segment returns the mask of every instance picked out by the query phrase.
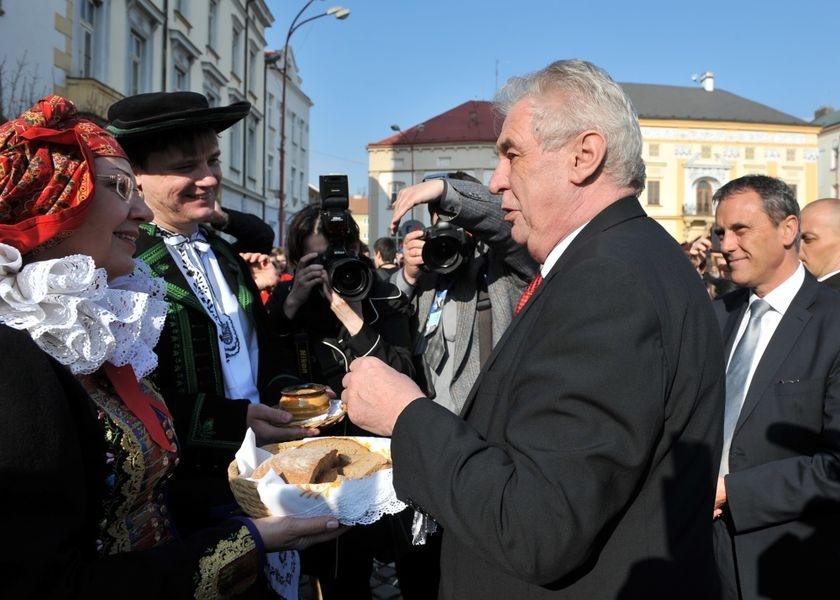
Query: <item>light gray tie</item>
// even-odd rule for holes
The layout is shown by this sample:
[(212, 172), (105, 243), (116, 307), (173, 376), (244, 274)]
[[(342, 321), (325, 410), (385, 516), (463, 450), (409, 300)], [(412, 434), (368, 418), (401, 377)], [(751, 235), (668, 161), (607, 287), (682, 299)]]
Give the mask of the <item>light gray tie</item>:
[(772, 307), (765, 301), (758, 299), (751, 304), (748, 324), (733, 354), (726, 372), (726, 396), (723, 447), (723, 452), (721, 460), (720, 475), (726, 475), (729, 471), (728, 457), (734, 432), (748, 388), (747, 379), (754, 356), (761, 329), (760, 328), (762, 316)]

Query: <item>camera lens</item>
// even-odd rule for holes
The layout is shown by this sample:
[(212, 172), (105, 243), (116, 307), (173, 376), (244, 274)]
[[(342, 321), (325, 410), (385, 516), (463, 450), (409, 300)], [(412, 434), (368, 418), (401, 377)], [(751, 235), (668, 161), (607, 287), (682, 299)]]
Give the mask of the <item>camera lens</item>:
[(459, 240), (448, 236), (441, 236), (429, 240), (425, 242), (422, 252), (423, 261), (433, 270), (437, 272), (446, 273), (453, 271), (459, 266), (462, 260), (462, 246)]
[(330, 263), (327, 268), (330, 284), (333, 290), (348, 301), (357, 301), (365, 298), (370, 290), (373, 281), (371, 271), (365, 263), (355, 258), (342, 258)]

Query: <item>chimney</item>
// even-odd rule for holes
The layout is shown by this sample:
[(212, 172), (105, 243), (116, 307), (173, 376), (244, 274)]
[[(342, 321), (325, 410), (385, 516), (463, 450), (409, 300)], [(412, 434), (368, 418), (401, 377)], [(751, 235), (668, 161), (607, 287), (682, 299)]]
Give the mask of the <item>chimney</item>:
[(830, 113), (834, 112), (834, 108), (830, 106), (823, 106), (819, 108), (814, 112), (814, 120), (818, 119)]
[(711, 71), (707, 71), (702, 74), (700, 78), (700, 82), (704, 89), (709, 92), (714, 91), (714, 75)]

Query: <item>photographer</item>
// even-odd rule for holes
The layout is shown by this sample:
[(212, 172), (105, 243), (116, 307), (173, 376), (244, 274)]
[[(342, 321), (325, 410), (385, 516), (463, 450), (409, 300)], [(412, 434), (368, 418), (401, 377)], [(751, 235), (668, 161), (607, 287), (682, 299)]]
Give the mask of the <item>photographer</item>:
[[(341, 382), (353, 358), (374, 355), (408, 376), (414, 375), (410, 349), (410, 332), (406, 304), (394, 285), (376, 276), (369, 258), (356, 256), (359, 239), (358, 227), (345, 209), (333, 213), (311, 205), (301, 210), (291, 222), (288, 239), (288, 257), (295, 270), (292, 283), (278, 283), (267, 305), (272, 326), (298, 358), (298, 375), (303, 380), (327, 384), (339, 396), (342, 390)], [(370, 598), (370, 580), (374, 556), (390, 561), (392, 553), (391, 520), (386, 517), (371, 525), (353, 527), (338, 544), (328, 543), (302, 554), (303, 571), (318, 578), (323, 599)], [(346, 420), (322, 430), (323, 435), (372, 435)], [(346, 231), (335, 231), (330, 224), (333, 219), (346, 224)], [(336, 286), (356, 299), (347, 299), (335, 291)]]
[[(426, 230), (409, 233), (403, 244), (405, 266), (391, 278), (408, 298), (416, 303), (417, 320), (412, 348), (422, 366), (418, 366), (418, 381), (430, 398), (458, 414), (481, 368), (482, 359), (499, 339), (510, 322), (515, 304), (529, 281), (537, 272), (537, 266), (525, 250), (510, 238), (510, 225), (505, 222), (499, 197), (490, 194), (486, 187), (468, 175), (458, 172), (444, 178), (430, 179), (400, 191), (393, 208), (392, 230), (396, 230), (402, 217), (417, 205), (426, 203), (436, 224)], [(430, 236), (437, 248), (428, 248)], [(434, 266), (427, 264), (430, 259), (436, 262)]]

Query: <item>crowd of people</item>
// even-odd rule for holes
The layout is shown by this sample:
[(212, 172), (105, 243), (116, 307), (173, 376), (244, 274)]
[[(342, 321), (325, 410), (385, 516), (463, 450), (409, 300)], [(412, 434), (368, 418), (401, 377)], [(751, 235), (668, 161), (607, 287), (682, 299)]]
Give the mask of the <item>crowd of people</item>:
[[(370, 579), (375, 560), (394, 562), (403, 599), (579, 598), (736, 600), (833, 597), (830, 578), (840, 552), (840, 292), (840, 202), (822, 198), (801, 209), (790, 187), (774, 176), (744, 175), (725, 183), (715, 194), (715, 220), (708, 233), (681, 246), (643, 211), (638, 199), (646, 181), (638, 116), (621, 88), (601, 68), (582, 60), (563, 60), (504, 84), (495, 101), (504, 118), (497, 144), (498, 164), (488, 186), (458, 171), (401, 189), (393, 205), (392, 234), (415, 206), (426, 205), (432, 225), (404, 236), (376, 239), (369, 258), (350, 218), (340, 242), (364, 291), (345, 294), (328, 259), (335, 240), (320, 206), (304, 207), (290, 223), (287, 250), (273, 247), (273, 231), (260, 219), (223, 206), (218, 135), (250, 113), (248, 102), (212, 107), (201, 93), (136, 94), (111, 105), (104, 128), (80, 116), (70, 101), (51, 95), (0, 128), (0, 337), (2, 417), (0, 421), (1, 522), (10, 542), (0, 556), (0, 596), (11, 598), (297, 598), (300, 573), (310, 575), (319, 599), (371, 599)], [(394, 489), (409, 508), (369, 525), (345, 527), (334, 518), (246, 517), (233, 500), (226, 469), (250, 428), (259, 445), (329, 434), (390, 437)], [(281, 388), (303, 382), (321, 382), (347, 405), (347, 419), (322, 429), (290, 425), (293, 416), (277, 407)]]

